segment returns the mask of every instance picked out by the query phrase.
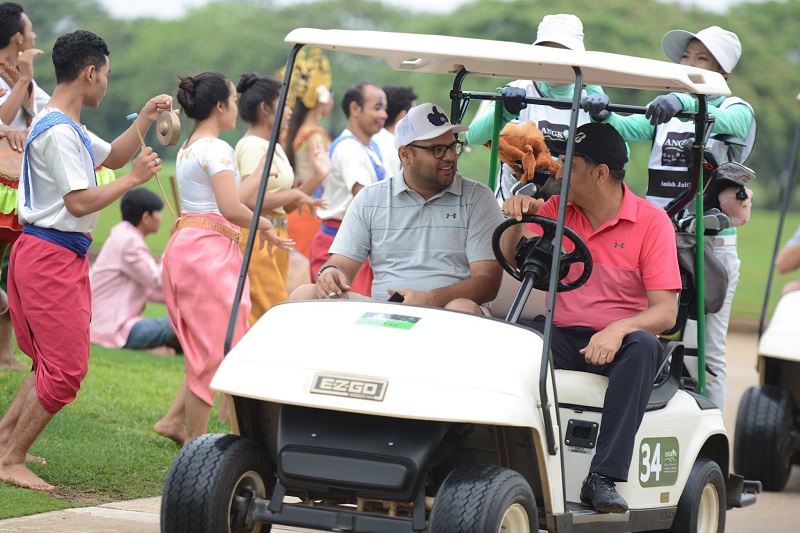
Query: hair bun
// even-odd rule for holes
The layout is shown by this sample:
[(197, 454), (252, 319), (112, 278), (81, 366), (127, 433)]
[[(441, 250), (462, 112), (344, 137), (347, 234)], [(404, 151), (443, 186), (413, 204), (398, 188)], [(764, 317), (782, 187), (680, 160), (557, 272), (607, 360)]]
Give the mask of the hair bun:
[(237, 92), (242, 93), (249, 89), (251, 87), (257, 82), (259, 78), (257, 74), (253, 73), (243, 73), (237, 85)]
[(195, 76), (188, 76), (180, 78), (179, 86), (179, 90), (185, 91), (191, 94), (195, 93)]
[(190, 76), (180, 78), (177, 94), (177, 100), (189, 118), (194, 118), (195, 104), (196, 82), (195, 77)]

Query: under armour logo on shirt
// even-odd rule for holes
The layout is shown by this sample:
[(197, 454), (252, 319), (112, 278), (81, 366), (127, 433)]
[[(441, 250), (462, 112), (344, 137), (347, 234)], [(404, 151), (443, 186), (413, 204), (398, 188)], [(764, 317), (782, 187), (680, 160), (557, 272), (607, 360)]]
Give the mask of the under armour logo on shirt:
[(429, 122), (436, 127), (444, 125), (449, 121), (447, 116), (436, 107), (438, 106), (432, 106), (432, 112), (427, 115)]
[(455, 219), (457, 214), (455, 213), (447, 213), (446, 216), (447, 219), (451, 218)]
[(619, 242), (615, 241), (614, 244), (614, 248), (617, 248), (624, 249), (625, 243), (623, 242)]

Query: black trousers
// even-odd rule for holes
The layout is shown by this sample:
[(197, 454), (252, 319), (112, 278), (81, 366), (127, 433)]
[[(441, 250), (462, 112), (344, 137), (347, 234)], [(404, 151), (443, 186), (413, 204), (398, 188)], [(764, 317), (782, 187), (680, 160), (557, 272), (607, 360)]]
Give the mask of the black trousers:
[[(590, 468), (590, 473), (597, 473), (616, 481), (626, 481), (634, 449), (636, 433), (641, 423), (651, 392), (656, 370), (663, 356), (663, 350), (659, 341), (653, 334), (642, 330), (635, 331), (624, 337), (622, 344), (612, 363), (604, 365), (591, 365), (578, 350), (585, 348), (596, 331), (586, 327), (561, 328), (555, 327), (552, 335), (551, 348), (555, 368), (588, 372), (608, 376), (609, 382), (605, 397), (596, 449)], [(520, 321), (520, 323), (543, 332), (544, 321)]]

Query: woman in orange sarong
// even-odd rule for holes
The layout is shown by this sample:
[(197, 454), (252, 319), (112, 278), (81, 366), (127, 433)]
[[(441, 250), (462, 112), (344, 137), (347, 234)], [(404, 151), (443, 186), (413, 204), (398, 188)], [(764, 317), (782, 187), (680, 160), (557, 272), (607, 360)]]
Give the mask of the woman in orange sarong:
[[(269, 140), (275, 121), (281, 84), (276, 78), (251, 73), (242, 75), (237, 86), (239, 97), (239, 117), (250, 125), (245, 135), (236, 145), (236, 165), (243, 184), (250, 179), (261, 181), (263, 173), (263, 161), (269, 148)], [(280, 236), (287, 236), (287, 214), (305, 210), (310, 214), (304, 218), (310, 218), (317, 206), (328, 205), (320, 198), (313, 198), (298, 188), (293, 187), (294, 173), (281, 144), (276, 144), (266, 191), (261, 207), (261, 214), (271, 222)], [(252, 307), (249, 317), (251, 327), (272, 305), (288, 300), (287, 286), (290, 264), (290, 252), (286, 250), (276, 250), (271, 254), (264, 249), (253, 252), (248, 274)], [(318, 173), (325, 176), (329, 168), (329, 159), (326, 152), (322, 151), (320, 159), (321, 168)], [(285, 128), (291, 116), (291, 110), (286, 108), (280, 127)], [(248, 230), (243, 228), (240, 248), (244, 251)], [(255, 210), (255, 195), (251, 198), (242, 198), (249, 207)]]

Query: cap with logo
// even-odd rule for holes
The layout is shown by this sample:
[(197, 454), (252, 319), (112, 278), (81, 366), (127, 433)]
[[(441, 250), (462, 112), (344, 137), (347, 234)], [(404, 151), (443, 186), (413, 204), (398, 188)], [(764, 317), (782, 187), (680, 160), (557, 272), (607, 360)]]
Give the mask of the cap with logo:
[[(606, 164), (611, 170), (623, 170), (628, 160), (628, 154), (627, 145), (617, 130), (609, 124), (601, 123), (588, 123), (577, 128), (575, 135), (574, 155), (586, 157), (597, 163)], [(567, 140), (553, 140), (546, 137), (546, 142), (551, 151), (557, 154), (564, 155), (566, 152)]]
[(465, 125), (453, 125), (440, 106), (426, 102), (413, 108), (395, 125), (395, 148), (405, 146), (416, 141), (432, 139), (448, 132), (458, 133), (467, 131), (469, 127)]
[(538, 27), (536, 39), (533, 44), (536, 45), (547, 42), (551, 42), (560, 44), (568, 49), (578, 51), (585, 51), (583, 26), (581, 21), (577, 16), (569, 14), (556, 14), (554, 15), (547, 15), (543, 18)]
[(712, 26), (702, 30), (695, 34), (684, 30), (673, 30), (666, 33), (662, 39), (662, 48), (666, 56), (675, 63), (680, 63), (682, 56), (688, 45), (693, 39), (697, 39), (706, 47), (726, 73), (730, 73), (736, 65), (742, 54), (742, 48), (738, 36), (734, 33), (717, 26)]

